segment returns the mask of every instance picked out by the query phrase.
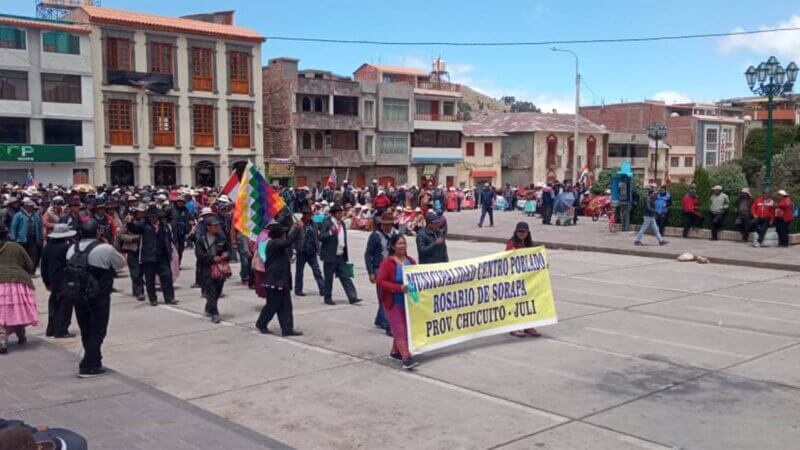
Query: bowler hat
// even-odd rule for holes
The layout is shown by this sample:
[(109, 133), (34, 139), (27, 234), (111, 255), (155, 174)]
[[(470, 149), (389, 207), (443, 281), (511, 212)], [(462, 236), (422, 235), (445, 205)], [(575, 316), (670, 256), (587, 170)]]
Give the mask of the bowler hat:
[(157, 217), (160, 215), (160, 211), (155, 205), (151, 205), (146, 209), (144, 213), (145, 217)]
[(67, 224), (63, 223), (56, 223), (52, 231), (46, 236), (51, 239), (56, 239), (67, 238), (75, 236), (77, 232), (73, 229)]
[(338, 204), (334, 204), (330, 209), (330, 213), (333, 214), (343, 211), (342, 207)]
[(394, 219), (392, 214), (388, 211), (384, 211), (382, 215), (376, 219), (379, 223), (384, 224), (394, 224)]

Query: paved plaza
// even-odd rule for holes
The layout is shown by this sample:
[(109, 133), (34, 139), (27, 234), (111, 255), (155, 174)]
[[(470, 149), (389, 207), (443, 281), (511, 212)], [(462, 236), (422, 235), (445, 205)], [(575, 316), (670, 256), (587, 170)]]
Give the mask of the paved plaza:
[[(118, 279), (104, 353), (106, 366), (117, 372), (100, 380), (75, 379), (80, 350), (79, 340), (33, 339), (29, 348), (19, 351), (12, 337), (9, 355), (1, 357), (0, 416), (72, 428), (92, 439), (92, 448), (232, 449), (281, 447), (355, 449), (399, 448), (640, 449), (795, 449), (800, 436), (800, 273), (714, 264), (679, 263), (668, 259), (563, 250), (549, 251), (559, 324), (542, 328), (543, 338), (489, 337), (419, 356), (420, 366), (412, 372), (402, 372), (387, 356), (392, 342), (372, 324), (376, 308), (375, 287), (369, 283), (362, 264), (366, 233), (349, 233), (356, 269), (356, 285), (364, 303), (349, 306), (339, 285), (334, 288), (335, 307), (323, 305), (307, 270), (305, 298), (294, 298), (296, 327), (306, 334), (295, 339), (259, 334), (253, 326), (263, 301), (238, 282), (228, 281), (220, 307), (224, 323), (213, 325), (203, 315), (203, 300), (191, 286), (195, 273), (187, 268), (176, 282), (179, 305), (152, 307), (131, 297), (128, 278)], [(501, 251), (497, 242), (449, 241), (451, 260)], [(519, 214), (512, 213), (479, 232), (485, 236), (507, 239)], [(475, 212), (449, 215), (451, 234), (475, 228)], [(559, 230), (577, 237), (595, 228), (578, 226)], [(40, 312), (46, 318), (46, 291), (38, 287)], [(534, 239), (541, 240), (548, 234), (540, 224), (533, 226)], [(192, 267), (194, 259), (188, 255), (183, 266)], [(42, 336), (44, 322), (31, 333)]]

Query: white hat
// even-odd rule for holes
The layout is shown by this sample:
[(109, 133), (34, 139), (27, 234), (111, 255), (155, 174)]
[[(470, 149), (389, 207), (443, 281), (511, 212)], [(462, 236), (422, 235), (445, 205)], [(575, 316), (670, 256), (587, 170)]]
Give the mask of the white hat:
[(783, 196), (788, 196), (788, 193), (784, 190), (779, 190), (777, 193), (778, 195)]
[(35, 203), (29, 198), (27, 197), (23, 199), (22, 204), (24, 206), (35, 206)]
[(218, 197), (217, 202), (224, 203), (229, 203), (231, 202), (229, 197), (227, 195), (223, 194)]
[(743, 193), (750, 194), (750, 192), (749, 188), (745, 187), (746, 188), (742, 188), (741, 192)]
[(52, 230), (47, 236), (52, 239), (68, 238), (75, 236), (77, 232), (71, 228), (68, 224), (62, 223), (57, 223)]
[(373, 183), (377, 184), (378, 181), (375, 179), (373, 179), (372, 182)]
[(209, 207), (203, 207), (199, 215), (199, 217), (202, 217), (213, 214), (213, 212), (211, 208)]
[(719, 185), (714, 185), (716, 186), (712, 187), (712, 190), (722, 190), (722, 187)]

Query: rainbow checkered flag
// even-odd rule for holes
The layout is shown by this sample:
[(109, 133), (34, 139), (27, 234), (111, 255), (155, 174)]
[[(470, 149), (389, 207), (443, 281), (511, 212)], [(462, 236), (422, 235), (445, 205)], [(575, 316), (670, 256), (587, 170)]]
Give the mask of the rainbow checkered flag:
[(238, 191), (236, 196), (233, 220), (233, 225), (238, 231), (253, 241), (258, 235), (280, 211), (287, 206), (284, 200), (267, 181), (252, 162), (248, 161), (241, 178)]

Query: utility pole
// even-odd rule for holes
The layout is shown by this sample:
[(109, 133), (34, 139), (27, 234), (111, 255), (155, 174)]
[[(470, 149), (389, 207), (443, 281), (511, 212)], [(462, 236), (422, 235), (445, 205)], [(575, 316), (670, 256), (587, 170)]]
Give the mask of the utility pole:
[(581, 77), (579, 71), (579, 59), (576, 53), (570, 50), (552, 47), (551, 50), (557, 52), (563, 52), (572, 54), (575, 59), (575, 102), (574, 125), (573, 150), (572, 167), (572, 175), (573, 184), (578, 183), (577, 174), (580, 169), (578, 166), (578, 154), (579, 132), (579, 114), (580, 92), (580, 81)]

